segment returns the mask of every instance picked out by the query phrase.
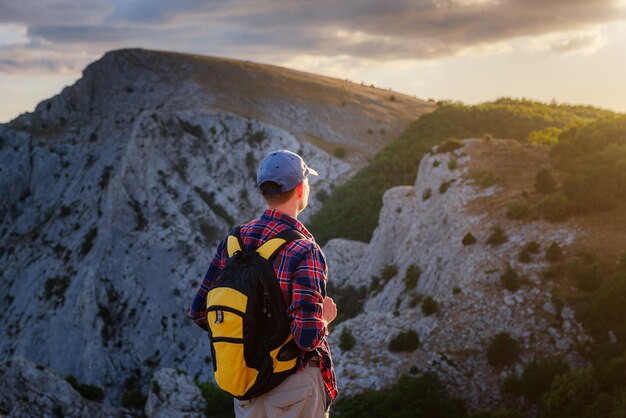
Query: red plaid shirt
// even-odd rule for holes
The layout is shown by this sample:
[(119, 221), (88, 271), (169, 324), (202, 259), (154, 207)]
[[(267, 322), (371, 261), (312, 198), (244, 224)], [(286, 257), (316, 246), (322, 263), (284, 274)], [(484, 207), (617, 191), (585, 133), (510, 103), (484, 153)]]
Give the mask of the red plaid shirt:
[[(274, 266), (288, 309), (288, 314), (293, 318), (292, 333), (297, 344), (301, 348), (300, 369), (311, 359), (316, 357), (320, 359), (320, 367), (328, 394), (334, 400), (337, 395), (336, 379), (330, 349), (326, 339), (328, 331), (322, 320), (322, 303), (326, 293), (327, 269), (325, 257), (320, 247), (316, 244), (312, 235), (301, 222), (286, 214), (272, 209), (267, 209), (260, 218), (243, 225), (241, 229), (241, 238), (245, 247), (256, 248), (283, 231), (289, 229), (294, 229), (302, 233), (308, 240), (295, 240), (281, 249), (274, 261)], [(190, 308), (190, 317), (198, 325), (207, 331), (206, 304), (206, 297), (208, 289), (219, 272), (225, 265), (228, 257), (225, 238), (220, 244)]]

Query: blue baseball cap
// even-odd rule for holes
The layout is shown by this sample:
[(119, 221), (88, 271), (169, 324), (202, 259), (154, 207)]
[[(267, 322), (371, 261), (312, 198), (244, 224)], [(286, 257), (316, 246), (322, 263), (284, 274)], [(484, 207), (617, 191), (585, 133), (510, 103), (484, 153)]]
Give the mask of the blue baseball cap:
[(269, 153), (260, 164), (257, 171), (257, 184), (259, 187), (264, 183), (270, 181), (279, 185), (280, 189), (275, 191), (275, 193), (283, 193), (292, 190), (306, 178), (310, 175), (318, 176), (318, 172), (308, 167), (302, 158), (297, 154), (287, 150), (280, 150)]

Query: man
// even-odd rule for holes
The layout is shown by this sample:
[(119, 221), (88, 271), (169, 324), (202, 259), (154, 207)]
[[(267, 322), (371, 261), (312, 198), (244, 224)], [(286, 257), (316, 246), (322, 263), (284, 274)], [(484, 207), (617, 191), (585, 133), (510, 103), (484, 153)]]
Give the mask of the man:
[[(337, 310), (332, 298), (326, 296), (327, 267), (325, 257), (311, 234), (296, 217), (307, 207), (309, 192), (308, 176), (319, 174), (307, 166), (300, 156), (287, 150), (280, 150), (269, 154), (260, 164), (257, 173), (257, 185), (268, 207), (261, 217), (243, 225), (240, 232), (243, 245), (247, 248), (256, 248), (286, 229), (294, 229), (302, 233), (306, 238), (290, 242), (281, 249), (274, 261), (273, 266), (288, 308), (287, 313), (292, 319), (291, 331), (295, 341), (301, 351), (297, 371), (275, 388), (253, 399), (244, 401), (235, 399), (234, 404), (236, 417), (328, 417), (329, 405), (337, 396), (336, 381), (330, 349), (327, 342), (328, 324), (336, 318)], [(228, 258), (225, 239), (221, 242), (191, 306), (190, 317), (203, 329), (207, 330), (206, 307), (206, 295), (208, 289)]]

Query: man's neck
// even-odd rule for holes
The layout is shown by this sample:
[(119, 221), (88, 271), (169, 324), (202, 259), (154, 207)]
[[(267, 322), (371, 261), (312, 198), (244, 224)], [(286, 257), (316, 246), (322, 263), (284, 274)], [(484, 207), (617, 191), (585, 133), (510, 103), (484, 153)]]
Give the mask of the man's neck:
[(288, 204), (278, 205), (272, 205), (274, 206), (267, 205), (268, 209), (273, 209), (279, 211), (288, 215), (294, 218), (295, 219), (297, 219), (298, 212), (297, 210), (297, 206), (287, 203)]

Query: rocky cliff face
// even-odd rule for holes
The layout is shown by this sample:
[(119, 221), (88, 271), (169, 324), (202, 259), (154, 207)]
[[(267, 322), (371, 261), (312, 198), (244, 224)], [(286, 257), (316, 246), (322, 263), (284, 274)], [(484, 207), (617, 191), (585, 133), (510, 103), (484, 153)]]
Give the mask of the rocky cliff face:
[[(271, 150), (283, 148), (299, 151), (320, 173), (314, 189), (325, 190), (348, 177), (373, 153), (418, 115), (433, 106), (399, 94), (394, 101), (386, 100), (388, 92), (273, 67), (232, 61), (135, 50), (111, 52), (85, 70), (83, 78), (54, 98), (42, 102), (36, 110), (0, 127), (0, 298), (4, 306), (0, 316), (0, 358), (20, 357), (77, 377), (79, 381), (103, 387), (109, 399), (117, 400), (124, 387), (146, 386), (152, 373), (160, 367), (173, 367), (188, 371), (206, 381), (211, 377), (206, 339), (187, 319), (186, 311), (218, 241), (232, 225), (258, 215), (264, 206), (254, 187), (257, 162)], [(367, 126), (387, 129), (386, 134), (367, 135)], [(333, 156), (338, 145), (348, 152), (345, 161)], [(318, 204), (316, 196), (311, 197), (311, 213)]]
[[(345, 395), (369, 388), (380, 388), (388, 385), (415, 366), (420, 372), (434, 372), (450, 387), (454, 394), (468, 401), (469, 406), (492, 406), (501, 402), (500, 385), (503, 378), (516, 371), (515, 367), (498, 370), (489, 365), (486, 358), (487, 345), (497, 333), (507, 332), (521, 344), (521, 355), (517, 370), (524, 361), (562, 354), (573, 364), (580, 361), (573, 346), (588, 339), (569, 307), (560, 311), (554, 306), (551, 290), (554, 284), (542, 279), (540, 274), (549, 264), (543, 256), (545, 249), (554, 241), (566, 250), (584, 232), (569, 224), (552, 224), (538, 220), (527, 222), (507, 220), (503, 208), (488, 207), (499, 201), (517, 181), (480, 188), (475, 181), (475, 168), (484, 164), (491, 154), (506, 153), (511, 165), (534, 147), (511, 141), (464, 140), (462, 148), (446, 153), (431, 153), (422, 159), (414, 186), (397, 187), (386, 191), (378, 226), (369, 245), (343, 240), (331, 240), (325, 247), (331, 269), (331, 281), (344, 287), (349, 284), (370, 289), (361, 314), (338, 325), (331, 336), (340, 383)], [(417, 350), (407, 353), (390, 352), (387, 345), (399, 332), (415, 330), (421, 343)], [(520, 275), (523, 284), (515, 291), (505, 290), (500, 279), (508, 264)], [(540, 253), (529, 262), (520, 262), (517, 255), (527, 243), (534, 240), (540, 245)], [(351, 351), (339, 350), (339, 335), (348, 327), (358, 342)], [(485, 244), (495, 224), (500, 225), (509, 239), (500, 245)], [(425, 315), (421, 304), (430, 295), (439, 307), (436, 313)], [(463, 245), (462, 240), (470, 232), (478, 241), (472, 245)], [(417, 271), (421, 272), (417, 281), (406, 280), (407, 275), (415, 279)], [(489, 202), (487, 207), (477, 208), (479, 202)]]

